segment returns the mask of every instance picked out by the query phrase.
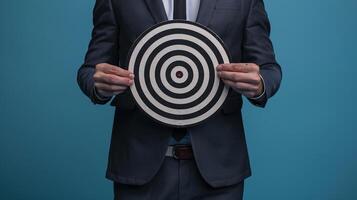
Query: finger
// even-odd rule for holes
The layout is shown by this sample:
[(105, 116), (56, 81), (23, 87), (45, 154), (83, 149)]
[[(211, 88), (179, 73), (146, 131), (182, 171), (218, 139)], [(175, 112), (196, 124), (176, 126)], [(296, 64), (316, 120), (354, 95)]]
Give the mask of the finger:
[(246, 73), (251, 72), (259, 72), (259, 66), (253, 63), (229, 63), (227, 64), (220, 64), (217, 68), (218, 71), (230, 71), (235, 72), (233, 71)]
[(248, 90), (241, 88), (236, 87), (236, 83), (231, 81), (225, 80), (227, 81), (224, 81), (225, 84), (229, 86), (234, 90), (239, 93), (249, 98), (251, 98), (255, 96), (255, 92), (250, 90)]
[(101, 94), (101, 95), (110, 97), (116, 95), (123, 93), (125, 90), (112, 92), (113, 91), (109, 91), (97, 89), (99, 91), (97, 92)]
[(96, 91), (97, 89), (98, 94), (99, 94), (105, 97), (110, 97), (114, 95), (114, 93), (110, 91), (102, 90), (97, 88)]
[(94, 81), (97, 82), (106, 83), (112, 85), (123, 85), (130, 86), (132, 84), (133, 80), (130, 79), (125, 77), (121, 77), (116, 75), (108, 74), (107, 74), (103, 72), (99, 71), (95, 73), (93, 77)]
[(106, 74), (102, 72), (96, 72), (93, 77), (94, 81), (97, 82), (104, 83), (112, 85), (120, 85), (129, 86), (133, 84), (133, 80), (129, 78), (110, 74)]
[(241, 82), (236, 82), (228, 80), (223, 80), (224, 83), (230, 86), (234, 89), (238, 90), (242, 92), (256, 92), (259, 88), (260, 87), (253, 84)]
[(134, 78), (134, 74), (131, 72), (120, 67), (113, 65), (105, 63), (101, 63), (103, 64), (98, 64), (96, 67), (96, 69), (105, 73), (109, 74), (113, 74), (118, 76), (127, 77), (132, 79)]
[(233, 72), (227, 71), (220, 71), (219, 73), (218, 71), (218, 76), (223, 79), (232, 81), (237, 82), (242, 82), (255, 84), (259, 84), (260, 80), (260, 76), (258, 74), (250, 73)]
[(235, 86), (238, 90), (242, 91), (255, 92), (259, 89), (258, 86), (253, 84), (241, 82), (235, 82)]
[(120, 92), (125, 90), (129, 87), (125, 86), (113, 85), (111, 85), (104, 83), (97, 82), (96, 81), (95, 86), (98, 90), (102, 90), (108, 92)]

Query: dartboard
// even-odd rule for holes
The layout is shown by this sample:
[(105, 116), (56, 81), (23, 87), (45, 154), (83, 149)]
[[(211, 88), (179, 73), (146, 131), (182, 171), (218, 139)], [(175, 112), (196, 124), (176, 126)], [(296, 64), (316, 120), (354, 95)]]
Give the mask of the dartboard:
[(128, 69), (133, 72), (135, 76), (133, 85), (129, 87), (136, 102), (143, 111), (150, 117), (159, 122), (169, 126), (178, 127), (187, 127), (195, 125), (207, 119), (218, 111), (227, 97), (229, 88), (219, 79), (216, 70), (218, 64), (225, 63), (229, 63), (229, 56), (225, 47), (222, 41), (214, 32), (199, 24), (181, 20), (172, 20), (160, 23), (150, 28), (140, 35), (131, 48), (128, 59)]

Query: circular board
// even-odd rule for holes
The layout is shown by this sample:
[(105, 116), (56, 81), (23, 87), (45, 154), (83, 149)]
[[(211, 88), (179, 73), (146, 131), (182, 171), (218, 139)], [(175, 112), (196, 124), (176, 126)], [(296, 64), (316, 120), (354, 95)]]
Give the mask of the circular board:
[(199, 24), (187, 21), (179, 20), (172, 20), (160, 23), (150, 28), (140, 35), (131, 48), (129, 54), (127, 66), (135, 75), (134, 82), (130, 89), (136, 102), (143, 111), (149, 116), (155, 120), (166, 125), (176, 127), (187, 127), (195, 125), (207, 119), (215, 113), (222, 105), (227, 97), (229, 88), (219, 78), (216, 71), (216, 67), (222, 63), (229, 63), (229, 56), (225, 47), (222, 41), (214, 32)]

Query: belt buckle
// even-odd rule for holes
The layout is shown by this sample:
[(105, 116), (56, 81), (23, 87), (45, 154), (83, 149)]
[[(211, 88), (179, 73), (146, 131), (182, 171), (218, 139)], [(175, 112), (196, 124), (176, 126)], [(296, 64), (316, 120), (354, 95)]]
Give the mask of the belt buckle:
[(179, 145), (174, 145), (172, 149), (172, 154), (174, 159), (180, 160), (180, 159), (176, 153), (176, 150), (181, 147), (185, 147), (190, 145), (182, 144), (177, 144)]
[(172, 154), (174, 159), (179, 160), (178, 156), (176, 155), (176, 151), (177, 145), (173, 146), (172, 150)]

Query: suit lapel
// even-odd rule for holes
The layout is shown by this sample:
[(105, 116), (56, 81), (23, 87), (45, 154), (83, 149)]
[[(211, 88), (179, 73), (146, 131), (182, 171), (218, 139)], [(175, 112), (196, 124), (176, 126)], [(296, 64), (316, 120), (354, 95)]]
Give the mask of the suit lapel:
[(162, 0), (145, 0), (146, 4), (149, 9), (150, 12), (152, 16), (156, 22), (157, 23), (168, 20), (165, 10)]
[(197, 22), (205, 26), (208, 26), (208, 24), (211, 18), (211, 16), (215, 7), (216, 3), (217, 0), (201, 0), (200, 3), (199, 10), (196, 22)]

